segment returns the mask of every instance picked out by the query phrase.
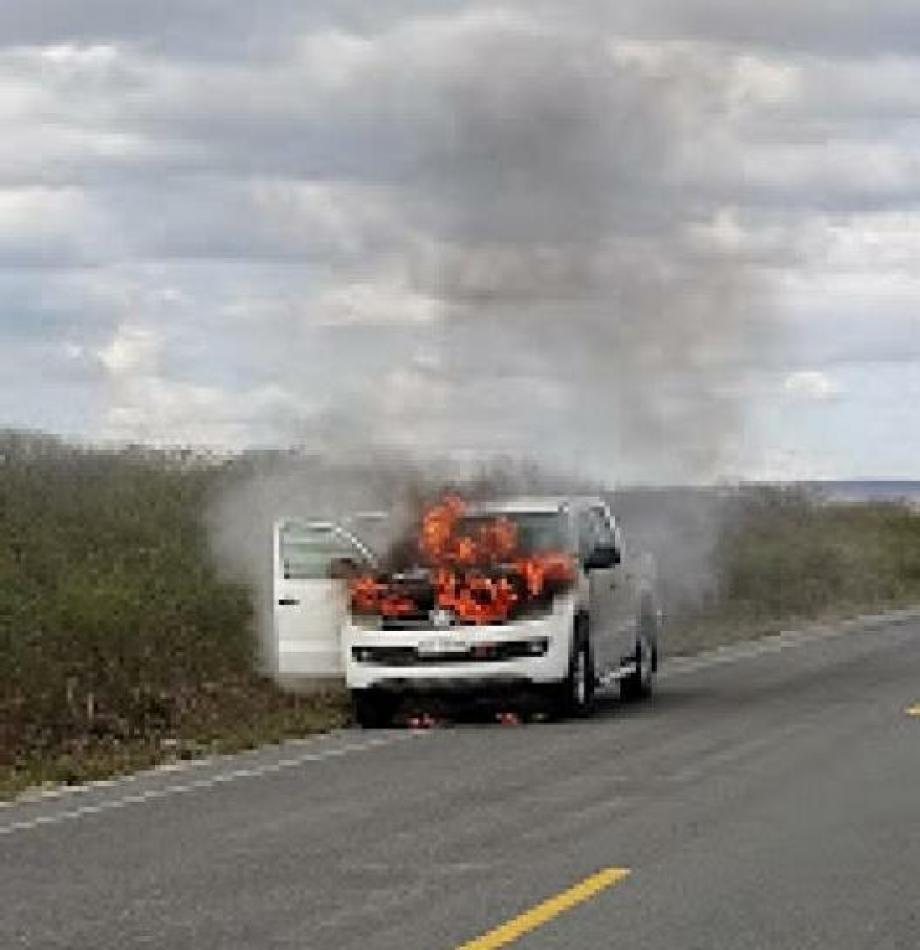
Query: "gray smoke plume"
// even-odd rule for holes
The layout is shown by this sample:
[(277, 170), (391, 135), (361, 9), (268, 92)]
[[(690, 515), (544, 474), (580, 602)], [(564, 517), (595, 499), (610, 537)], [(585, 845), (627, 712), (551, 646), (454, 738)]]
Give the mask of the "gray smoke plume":
[(664, 482), (710, 479), (725, 471), (744, 432), (743, 368), (751, 348), (763, 345), (762, 294), (742, 260), (705, 238), (717, 206), (683, 180), (682, 168), (709, 111), (718, 106), (718, 89), (681, 60), (648, 62), (600, 33), (529, 19), (520, 13), (471, 20), (448, 52), (436, 45), (444, 58), (424, 64), (418, 80), (426, 106), (423, 117), (406, 115), (397, 99), (401, 89), (381, 76), (386, 112), (416, 149), (404, 201), (412, 238), (392, 250), (414, 292), (439, 303), (440, 321), (423, 337), (437, 355), (416, 372), (420, 396), (397, 423), (415, 427), (440, 446), (521, 450), (618, 479)]
[[(608, 484), (627, 482), (677, 483), (712, 480), (725, 470), (744, 435), (744, 375), (751, 350), (768, 342), (761, 311), (764, 295), (742, 258), (711, 236), (718, 202), (689, 183), (684, 168), (706, 120), (724, 106), (718, 83), (685, 60), (651, 57), (586, 26), (536, 20), (522, 7), (440, 23), (434, 20), (389, 34), (339, 91), (341, 108), (362, 103), (352, 138), (379, 150), (379, 188), (398, 209), (399, 227), (374, 221), (339, 276), (356, 291), (346, 299), (359, 312), (336, 331), (340, 349), (333, 354), (350, 385), (344, 398), (296, 435), (322, 457), (254, 471), (221, 500), (214, 518), (216, 543), (225, 560), (248, 558), (258, 537), (258, 556), (239, 566), (266, 583), (268, 524), (278, 515), (341, 516), (358, 508), (392, 509), (394, 534), (403, 529), (428, 490), (464, 481), (462, 460), (528, 456), (543, 466)], [(708, 589), (708, 563), (720, 522), (692, 501), (671, 504), (669, 519), (641, 517), (661, 507), (623, 499), (637, 545), (663, 553), (669, 604), (692, 602)], [(421, 319), (362, 325), (363, 294), (376, 286), (402, 288), (403, 297), (426, 302)], [(291, 352), (292, 373), (302, 373), (314, 354)], [(510, 477), (508, 487), (546, 487), (545, 481)]]

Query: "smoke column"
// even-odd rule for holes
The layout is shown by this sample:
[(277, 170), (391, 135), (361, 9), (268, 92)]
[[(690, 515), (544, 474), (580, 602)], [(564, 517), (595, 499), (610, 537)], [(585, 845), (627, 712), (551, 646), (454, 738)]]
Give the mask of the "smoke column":
[[(610, 484), (707, 482), (727, 472), (746, 437), (744, 393), (750, 354), (770, 343), (764, 293), (740, 256), (712, 237), (719, 199), (692, 186), (685, 171), (704, 123), (725, 106), (719, 78), (699, 71), (691, 61), (577, 25), (534, 16), (527, 4), (412, 21), (364, 44), (359, 64), (343, 77), (327, 110), (340, 113), (361, 104), (358, 136), (381, 152), (372, 213), (355, 216), (357, 255), (338, 264), (342, 299), (352, 307), (331, 351), (347, 388), (326, 414), (282, 435), (325, 459), (308, 473), (298, 462), (288, 471), (258, 471), (219, 504), (214, 537), (224, 560), (247, 561), (250, 578), (267, 564), (267, 546), (252, 552), (253, 529), (281, 514), (332, 516), (355, 506), (411, 508), (406, 489), (394, 485), (430, 477), (424, 459), (531, 458), (545, 466)], [(694, 508), (685, 556), (678, 556), (681, 533), (659, 523), (649, 534), (676, 567), (671, 586), (682, 600), (706, 584), (706, 564), (716, 531)], [(302, 375), (316, 354), (295, 350), (279, 358), (279, 372)], [(378, 450), (394, 480), (369, 488)], [(387, 313), (362, 327), (369, 295)], [(411, 315), (400, 305), (414, 300)]]
[(386, 442), (416, 451), (525, 454), (616, 481), (686, 482), (716, 479), (730, 467), (744, 437), (744, 368), (753, 349), (768, 344), (763, 292), (738, 254), (712, 237), (718, 202), (689, 183), (686, 169), (703, 126), (723, 104), (717, 80), (678, 56), (667, 56), (578, 25), (536, 19), (522, 6), (419, 22), (389, 35), (351, 78), (350, 95), (367, 97), (382, 141), (406, 154), (400, 174), (384, 187), (400, 216), (400, 225), (364, 243), (370, 254), (347, 278), (367, 290), (384, 271), (414, 300), (427, 302), (427, 318), (391, 334), (404, 344), (389, 352), (383, 376), (366, 385), (356, 380), (354, 398), (335, 409), (335, 422), (324, 434)]

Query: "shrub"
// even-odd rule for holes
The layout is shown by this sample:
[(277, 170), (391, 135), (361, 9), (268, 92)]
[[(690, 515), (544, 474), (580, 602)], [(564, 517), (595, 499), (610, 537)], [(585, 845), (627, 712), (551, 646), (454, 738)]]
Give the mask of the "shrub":
[(99, 746), (156, 745), (162, 739), (205, 731), (215, 735), (213, 710), (226, 720), (224, 732), (254, 727), (250, 721), (293, 702), (254, 675), (250, 592), (217, 576), (209, 558), (201, 514), (220, 477), (220, 468), (184, 453), (161, 453), (135, 449), (108, 451), (79, 449), (48, 438), (8, 434), (0, 437), (0, 662), (4, 671), (0, 704), (0, 763), (9, 768), (26, 761), (76, 755)]

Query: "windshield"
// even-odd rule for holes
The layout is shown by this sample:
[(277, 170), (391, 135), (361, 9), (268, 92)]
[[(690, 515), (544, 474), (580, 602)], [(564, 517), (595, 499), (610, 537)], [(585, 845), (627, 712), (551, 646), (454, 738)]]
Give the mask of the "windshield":
[(566, 529), (566, 521), (559, 512), (515, 512), (505, 513), (499, 512), (494, 514), (470, 515), (462, 517), (457, 524), (457, 534), (476, 537), (481, 529), (493, 524), (499, 519), (510, 521), (516, 528), (516, 552), (525, 555), (544, 552), (568, 551), (571, 546)]
[(282, 573), (285, 579), (328, 579), (332, 574), (331, 568), (334, 561), (344, 558), (363, 563), (367, 560), (364, 554), (347, 536), (333, 526), (315, 526), (294, 523), (283, 526), (280, 535), (280, 552)]

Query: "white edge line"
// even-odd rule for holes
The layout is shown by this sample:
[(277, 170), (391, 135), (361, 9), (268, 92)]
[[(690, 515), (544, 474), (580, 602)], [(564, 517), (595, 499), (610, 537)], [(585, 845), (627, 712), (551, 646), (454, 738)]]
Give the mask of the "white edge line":
[(97, 790), (132, 784), (147, 778), (157, 777), (170, 773), (183, 773), (275, 751), (306, 746), (311, 746), (350, 734), (348, 729), (339, 728), (300, 738), (289, 739), (276, 743), (268, 743), (236, 752), (221, 753), (163, 763), (135, 772), (109, 778), (90, 781), (76, 785), (58, 785), (46, 788), (39, 786), (28, 789), (16, 798), (0, 802), (0, 811), (22, 805), (37, 805), (46, 801), (78, 795)]
[(169, 785), (162, 788), (152, 789), (50, 815), (45, 815), (0, 826), (0, 837), (19, 831), (33, 829), (41, 826), (60, 823), (107, 811), (212, 787), (245, 778), (250, 778), (279, 772), (299, 766), (344, 756), (396, 743), (408, 739), (429, 735), (427, 732), (408, 730), (400, 733), (359, 742), (353, 742), (343, 746), (284, 759), (257, 767), (224, 772), (182, 784)]
[(721, 645), (703, 653), (670, 658), (665, 658), (661, 676), (667, 678), (694, 672), (723, 664), (779, 652), (787, 648), (830, 639), (847, 634), (855, 628), (904, 622), (920, 619), (920, 611), (912, 608), (884, 614), (873, 614), (841, 621), (831, 626), (826, 622), (799, 629), (791, 629), (732, 644)]

